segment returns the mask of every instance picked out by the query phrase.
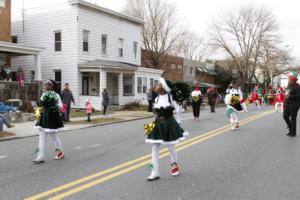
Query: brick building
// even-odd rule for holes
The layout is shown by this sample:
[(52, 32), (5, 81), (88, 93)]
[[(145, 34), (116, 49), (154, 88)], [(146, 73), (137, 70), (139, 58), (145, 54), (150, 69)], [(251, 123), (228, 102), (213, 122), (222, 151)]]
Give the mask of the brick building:
[(11, 4), (11, 0), (0, 0), (0, 41), (9, 42), (10, 42), (11, 38)]
[[(161, 70), (163, 70), (162, 78), (163, 77), (166, 79), (173, 81), (182, 81), (184, 80), (184, 76), (183, 65), (184, 58), (170, 55), (165, 55), (164, 57), (163, 55), (162, 62), (160, 63), (164, 63), (158, 68)], [(141, 60), (141, 66), (144, 67), (149, 68), (153, 68), (147, 55), (147, 54), (146, 50), (142, 49)]]

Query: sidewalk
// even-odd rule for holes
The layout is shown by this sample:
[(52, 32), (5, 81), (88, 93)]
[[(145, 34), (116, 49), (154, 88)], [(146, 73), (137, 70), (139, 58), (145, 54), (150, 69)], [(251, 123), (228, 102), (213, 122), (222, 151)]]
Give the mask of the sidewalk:
[[(145, 118), (149, 118), (155, 116), (153, 115), (155, 114), (144, 111), (118, 111), (113, 113), (105, 115), (99, 115), (91, 116), (92, 122), (90, 123), (86, 122), (87, 117), (74, 117), (70, 119), (71, 123), (66, 123), (65, 126), (64, 131), (76, 130), (79, 129), (91, 127), (99, 125), (122, 122), (133, 120), (136, 120)], [(12, 132), (16, 135), (12, 137), (9, 137), (9, 139), (14, 138), (21, 138), (33, 136), (38, 135), (38, 131), (34, 127), (36, 121), (32, 121), (30, 122), (18, 123), (14, 123), (15, 127), (8, 129), (5, 126), (4, 131)], [(4, 138), (2, 139), (6, 139), (8, 138)]]

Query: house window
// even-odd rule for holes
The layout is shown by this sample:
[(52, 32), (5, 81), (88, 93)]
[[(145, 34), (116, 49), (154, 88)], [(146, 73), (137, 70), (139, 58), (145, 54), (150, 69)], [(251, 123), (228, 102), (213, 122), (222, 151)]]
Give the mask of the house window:
[(99, 96), (100, 86), (99, 81), (100, 83), (100, 73), (98, 72), (83, 72), (82, 75), (82, 95), (89, 96)]
[(182, 65), (177, 65), (177, 71), (180, 73), (182, 73)]
[(4, 54), (0, 54), (0, 66), (1, 66), (5, 65), (6, 61), (6, 55)]
[(107, 54), (107, 35), (102, 35), (101, 40), (101, 46), (102, 44), (101, 48), (101, 52), (103, 56), (106, 56)]
[(138, 93), (146, 93), (147, 91), (147, 78), (145, 77), (138, 77), (138, 82), (137, 87)]
[(83, 30), (83, 50), (84, 52), (88, 52), (89, 46), (89, 31), (87, 30)]
[(176, 70), (176, 64), (171, 64), (171, 70)]
[(145, 66), (146, 68), (150, 68), (151, 66), (151, 65), (149, 60), (145, 60)]
[(123, 47), (124, 39), (120, 38), (119, 37), (119, 42), (118, 46), (119, 52), (119, 57), (123, 57), (123, 52), (124, 54), (123, 50)]
[(11, 36), (11, 39), (12, 43), (18, 43), (18, 40), (16, 34), (15, 36)]
[(3, 7), (4, 9), (5, 5), (5, 0), (0, 0), (0, 8)]
[(33, 71), (30, 71), (30, 79), (31, 81), (35, 80), (35, 71), (31, 70)]
[(133, 49), (134, 59), (137, 59), (137, 52), (138, 44), (139, 43), (135, 42), (133, 44)]
[(54, 78), (56, 79), (54, 79), (59, 89), (60, 92), (61, 88), (61, 84), (62, 76), (61, 70), (57, 70), (53, 73), (55, 73), (55, 77)]
[(193, 74), (193, 67), (190, 67), (190, 74)]
[(134, 83), (134, 75), (130, 75), (128, 74), (129, 75), (124, 75), (123, 78), (123, 95), (126, 96), (132, 96), (134, 95), (133, 91)]
[(62, 42), (61, 31), (56, 31), (55, 33), (54, 31), (54, 36), (55, 42), (54, 47), (55, 45), (55, 52), (60, 52), (62, 48), (62, 46), (61, 48)]
[(150, 86), (151, 88), (154, 87), (154, 79), (152, 78), (150, 78)]

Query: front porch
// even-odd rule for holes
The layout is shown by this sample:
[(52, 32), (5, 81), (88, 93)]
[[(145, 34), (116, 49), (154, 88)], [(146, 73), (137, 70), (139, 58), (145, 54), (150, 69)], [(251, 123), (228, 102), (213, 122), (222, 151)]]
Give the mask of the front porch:
[(124, 63), (110, 61), (96, 60), (79, 65), (80, 77), (80, 87), (81, 89), (79, 99), (80, 108), (84, 108), (86, 100), (89, 99), (91, 102), (92, 106), (98, 110), (102, 110), (102, 91), (106, 88), (108, 92), (110, 100), (110, 105), (119, 106), (127, 104), (125, 103), (133, 102), (135, 98), (135, 76), (134, 71), (136, 70), (136, 66)]
[(12, 78), (10, 79), (14, 80), (14, 75), (18, 69), (19, 66), (12, 66), (12, 60), (21, 56), (32, 57), (32, 61), (33, 65), (30, 70), (24, 69), (22, 69), (26, 72), (28, 72), (27, 80), (24, 81), (26, 81), (31, 80), (29, 81), (38, 80), (42, 80), (41, 63), (40, 53), (43, 49), (42, 48), (32, 47), (25, 46), (13, 43), (5, 42), (0, 42), (0, 66), (5, 67), (3, 66), (8, 66), (9, 68), (12, 72)]

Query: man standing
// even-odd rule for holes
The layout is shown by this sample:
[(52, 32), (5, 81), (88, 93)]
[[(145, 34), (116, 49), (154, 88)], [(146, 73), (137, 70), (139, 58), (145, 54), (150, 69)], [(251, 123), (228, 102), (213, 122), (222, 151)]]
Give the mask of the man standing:
[(287, 126), (288, 126), (289, 132), (286, 136), (295, 137), (296, 135), (296, 125), (297, 115), (300, 105), (300, 87), (297, 81), (298, 74), (295, 72), (290, 72), (288, 76), (289, 80), (288, 85), (288, 90), (286, 94), (286, 99), (284, 104), (284, 108), (283, 117), (286, 122)]
[(147, 93), (148, 107), (148, 112), (152, 112), (153, 103), (152, 99), (153, 101), (152, 93), (153, 95), (153, 88), (149, 88)]
[(103, 115), (105, 115), (107, 110), (107, 108), (109, 104), (109, 99), (110, 101), (108, 93), (106, 88), (104, 88), (102, 94), (102, 101), (103, 111)]
[(69, 84), (67, 83), (65, 83), (64, 89), (61, 94), (61, 98), (63, 103), (68, 105), (67, 106), (66, 121), (68, 122), (70, 121), (69, 118), (71, 107), (71, 103), (72, 101), (75, 106), (75, 103), (72, 92), (69, 88)]
[(207, 93), (208, 101), (209, 104), (211, 109), (211, 113), (215, 113), (215, 109), (216, 103), (218, 96), (217, 92), (215, 87), (211, 88), (210, 88)]

